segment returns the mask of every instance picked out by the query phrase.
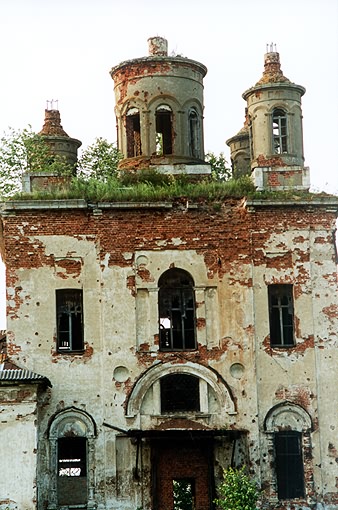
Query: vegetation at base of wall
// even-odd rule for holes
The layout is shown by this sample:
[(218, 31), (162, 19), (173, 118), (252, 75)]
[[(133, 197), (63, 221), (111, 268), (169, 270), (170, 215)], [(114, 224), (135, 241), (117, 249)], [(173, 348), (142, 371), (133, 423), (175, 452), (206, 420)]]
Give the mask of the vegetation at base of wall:
[[(46, 200), (69, 199), (83, 199), (90, 202), (123, 202), (127, 201), (142, 202), (170, 201), (184, 198), (196, 201), (202, 201), (215, 203), (229, 197), (240, 198), (254, 191), (253, 183), (249, 177), (243, 177), (237, 180), (230, 180), (225, 183), (210, 181), (189, 182), (185, 176), (170, 176), (167, 182), (160, 182), (155, 184), (149, 180), (143, 182), (140, 178), (133, 184), (126, 185), (124, 179), (110, 178), (104, 182), (93, 178), (89, 179), (73, 178), (66, 190), (62, 189), (49, 192), (45, 190), (31, 193), (17, 193), (10, 198), (14, 200)], [(157, 180), (162, 181), (162, 176), (155, 175)]]
[(322, 198), (333, 197), (337, 197), (337, 195), (331, 194), (324, 192), (312, 192), (304, 190), (265, 190), (259, 191), (255, 190), (254, 192), (250, 194), (250, 198), (260, 200), (291, 201), (297, 203), (297, 201), (304, 200), (310, 201)]
[(226, 470), (223, 471), (223, 480), (218, 489), (219, 498), (214, 501), (219, 510), (256, 510), (256, 506), (259, 496), (259, 491), (255, 482), (249, 478), (245, 471), (245, 465), (240, 469), (234, 469), (230, 467)]

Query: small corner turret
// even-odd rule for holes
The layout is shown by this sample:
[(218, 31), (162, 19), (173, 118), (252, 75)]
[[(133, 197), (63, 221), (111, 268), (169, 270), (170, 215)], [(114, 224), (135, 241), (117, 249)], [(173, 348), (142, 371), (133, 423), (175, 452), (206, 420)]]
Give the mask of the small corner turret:
[[(47, 152), (44, 156), (42, 163), (39, 160), (39, 168), (24, 174), (22, 180), (22, 191), (29, 193), (36, 191), (46, 191), (46, 192), (63, 189), (68, 186), (69, 181), (72, 175), (76, 174), (76, 169), (78, 157), (77, 152), (82, 143), (78, 139), (72, 138), (66, 133), (61, 124), (61, 119), (59, 110), (53, 108), (54, 101), (47, 101), (47, 106), (45, 113), (44, 123), (42, 129), (38, 134), (43, 139), (47, 146)], [(54, 166), (58, 167), (57, 172)]]
[(146, 168), (154, 168), (163, 173), (177, 174), (182, 173), (197, 176), (210, 175), (210, 167), (204, 160), (203, 121), (203, 79), (207, 71), (203, 64), (178, 55), (168, 56), (168, 44), (166, 39), (159, 36), (148, 38), (149, 56), (126, 61), (112, 68), (110, 73), (114, 83), (116, 105), (115, 109), (118, 137), (118, 148), (124, 156), (118, 168), (133, 171)]
[[(50, 149), (51, 155), (57, 155), (63, 158), (69, 165), (76, 166), (77, 160), (77, 153), (78, 149), (81, 145), (81, 141), (70, 137), (64, 130), (61, 124), (61, 118), (59, 110), (53, 108), (53, 101), (47, 101), (47, 107), (45, 110), (45, 117), (43, 127), (41, 131), (38, 134), (44, 138)], [(50, 103), (52, 107), (49, 108)]]
[(264, 68), (263, 75), (255, 85), (244, 92), (242, 96), (247, 102), (247, 111), (245, 131), (241, 130), (236, 136), (229, 139), (226, 143), (230, 146), (234, 175), (244, 153), (246, 158), (250, 157), (250, 164), (253, 180), (258, 190), (308, 190), (310, 185), (308, 168), (304, 166), (302, 117), (301, 98), (305, 92), (305, 88), (292, 82), (284, 76), (280, 63), (280, 58), (275, 45), (267, 45), (267, 52), (264, 57)]

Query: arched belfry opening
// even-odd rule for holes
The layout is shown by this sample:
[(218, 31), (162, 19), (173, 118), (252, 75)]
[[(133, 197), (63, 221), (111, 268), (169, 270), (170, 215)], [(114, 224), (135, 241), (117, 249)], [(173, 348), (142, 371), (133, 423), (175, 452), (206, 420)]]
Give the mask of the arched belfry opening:
[(161, 37), (152, 37), (148, 39), (149, 51), (148, 56), (126, 61), (112, 68), (110, 73), (114, 83), (116, 105), (115, 110), (117, 125), (118, 148), (124, 156), (120, 164), (121, 169), (155, 168), (162, 173), (181, 173), (205, 176), (210, 174), (210, 166), (204, 160), (203, 131), (203, 79), (207, 71), (204, 65), (196, 61), (176, 55), (168, 55), (168, 41)]
[(173, 152), (173, 114), (171, 109), (169, 105), (162, 104), (156, 108), (156, 155), (171, 155)]

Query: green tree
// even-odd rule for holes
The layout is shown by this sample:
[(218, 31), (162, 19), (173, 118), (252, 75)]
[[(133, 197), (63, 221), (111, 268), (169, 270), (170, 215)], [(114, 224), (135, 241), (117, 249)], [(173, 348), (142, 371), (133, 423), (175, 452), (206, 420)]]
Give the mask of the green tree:
[(211, 173), (214, 180), (219, 181), (224, 181), (228, 180), (231, 176), (231, 170), (228, 165), (228, 163), (225, 158), (223, 151), (217, 156), (212, 152), (210, 151), (205, 154), (205, 161), (211, 165)]
[(100, 137), (95, 140), (93, 144), (89, 145), (83, 152), (78, 164), (81, 176), (87, 178), (93, 178), (104, 181), (111, 177), (116, 176), (118, 164), (123, 157), (117, 148), (116, 144), (108, 142), (107, 140)]
[(256, 505), (259, 495), (256, 483), (248, 477), (248, 476), (245, 472), (245, 466), (240, 469), (229, 468), (223, 472), (223, 481), (218, 488), (219, 498), (215, 500), (215, 502), (220, 510), (256, 510)]
[(174, 510), (193, 510), (193, 490), (191, 481), (184, 479), (180, 480), (173, 480), (173, 486), (174, 506)]
[(21, 190), (22, 176), (28, 172), (48, 172), (65, 175), (72, 174), (74, 169), (60, 156), (51, 154), (51, 150), (44, 137), (32, 131), (31, 126), (27, 128), (19, 130), (9, 128), (8, 132), (5, 132), (0, 140), (0, 196), (7, 197)]

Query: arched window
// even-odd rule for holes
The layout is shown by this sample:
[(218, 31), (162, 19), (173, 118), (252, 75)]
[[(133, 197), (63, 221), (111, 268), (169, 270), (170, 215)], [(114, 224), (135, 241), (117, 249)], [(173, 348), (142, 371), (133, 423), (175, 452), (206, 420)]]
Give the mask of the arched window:
[(312, 425), (310, 416), (303, 408), (295, 404), (289, 402), (285, 402), (276, 406), (269, 411), (265, 419), (264, 425), (265, 429), (269, 436), (269, 450), (273, 455), (273, 459), (275, 468), (273, 484), (276, 487), (278, 499), (286, 499), (303, 498), (305, 494), (304, 462), (310, 462), (311, 457), (309, 443), (309, 437)]
[(49, 507), (76, 505), (86, 505), (86, 508), (92, 508), (93, 499), (94, 475), (94, 445), (95, 427), (94, 423), (87, 414), (74, 408), (70, 408), (59, 413), (53, 421), (51, 425), (49, 433), (51, 470), (50, 485), (50, 495)]
[(273, 152), (276, 154), (280, 154), (287, 153), (288, 149), (287, 116), (285, 111), (281, 109), (274, 109), (272, 116), (273, 143)]
[(126, 115), (126, 127), (127, 149), (127, 157), (133, 157), (140, 156), (142, 153), (141, 141), (140, 122), (140, 117), (139, 110), (134, 107), (129, 109)]
[(159, 280), (159, 315), (160, 337), (160, 350), (187, 350), (196, 349), (195, 314), (194, 282), (192, 278), (186, 271), (179, 269), (170, 269), (163, 274)]
[(172, 110), (168, 105), (162, 104), (156, 108), (156, 155), (167, 155), (173, 153), (173, 140), (172, 117)]
[(200, 141), (199, 122), (199, 118), (196, 110), (192, 108), (189, 112), (189, 150), (190, 156), (196, 158), (200, 158)]

